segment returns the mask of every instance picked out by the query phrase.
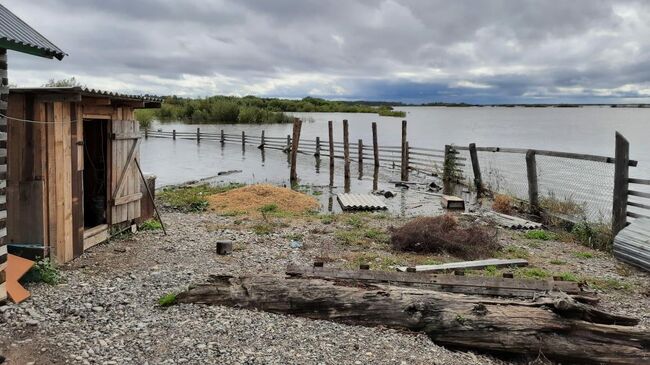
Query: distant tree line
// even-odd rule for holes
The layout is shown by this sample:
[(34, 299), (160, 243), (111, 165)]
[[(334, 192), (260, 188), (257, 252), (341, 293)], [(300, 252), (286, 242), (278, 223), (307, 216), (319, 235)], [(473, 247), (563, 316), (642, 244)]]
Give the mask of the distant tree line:
[(166, 98), (160, 109), (152, 113), (143, 111), (136, 116), (147, 124), (153, 117), (163, 121), (180, 120), (197, 124), (210, 123), (285, 123), (292, 122), (293, 118), (285, 113), (292, 112), (338, 112), (361, 113), (376, 113), (382, 116), (394, 116), (401, 117), (406, 116), (404, 112), (394, 111), (390, 105), (384, 105), (374, 106), (351, 102), (337, 101), (329, 101), (324, 99), (309, 97), (298, 100), (267, 98), (261, 98), (253, 96), (238, 97), (230, 96), (216, 96), (194, 99), (171, 96)]

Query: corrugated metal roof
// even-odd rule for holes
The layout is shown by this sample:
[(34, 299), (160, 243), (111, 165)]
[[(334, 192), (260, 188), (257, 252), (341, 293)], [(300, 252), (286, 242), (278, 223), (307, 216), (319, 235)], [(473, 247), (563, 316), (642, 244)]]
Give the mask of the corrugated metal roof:
[(650, 219), (639, 218), (634, 220), (631, 224), (619, 232), (615, 237), (613, 246), (614, 256), (620, 260), (639, 267), (650, 272)]
[(0, 47), (49, 58), (55, 57), (60, 60), (67, 55), (60, 49), (46, 38), (23, 21), (5, 7), (0, 4)]
[(372, 210), (387, 209), (386, 204), (378, 197), (373, 195), (367, 194), (338, 194), (337, 198), (343, 210)]
[(133, 100), (159, 103), (163, 101), (163, 98), (151, 95), (141, 95), (120, 93), (88, 88), (86, 87), (72, 86), (74, 87), (45, 87), (23, 88), (11, 88), (9, 92), (24, 93), (50, 93), (73, 94), (81, 94), (82, 96), (101, 97), (107, 97), (115, 99), (128, 100)]

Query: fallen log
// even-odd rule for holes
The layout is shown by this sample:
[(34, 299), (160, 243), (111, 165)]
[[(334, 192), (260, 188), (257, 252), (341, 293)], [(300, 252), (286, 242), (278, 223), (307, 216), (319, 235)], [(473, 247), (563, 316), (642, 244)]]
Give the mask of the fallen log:
[(600, 311), (590, 311), (591, 307), (577, 303), (567, 296), (545, 298), (538, 302), (511, 301), (418, 289), (380, 285), (352, 285), (319, 279), (289, 280), (279, 277), (266, 276), (246, 277), (213, 276), (208, 283), (193, 287), (177, 296), (179, 303), (198, 303), (231, 306), (340, 322), (355, 325), (380, 326), (424, 332), (436, 343), (461, 348), (503, 353), (537, 355), (541, 353), (548, 358), (562, 361), (617, 364), (641, 364), (650, 360), (650, 332), (645, 328), (598, 324), (573, 318), (634, 323), (629, 318), (609, 315), (604, 320)]

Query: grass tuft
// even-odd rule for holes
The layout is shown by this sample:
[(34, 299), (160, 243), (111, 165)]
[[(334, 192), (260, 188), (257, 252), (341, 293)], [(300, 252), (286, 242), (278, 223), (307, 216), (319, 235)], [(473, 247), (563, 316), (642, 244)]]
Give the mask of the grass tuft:
[(545, 230), (530, 230), (525, 233), (525, 237), (529, 239), (545, 240), (555, 240), (557, 236), (553, 233)]
[(148, 219), (139, 225), (138, 229), (142, 231), (160, 230), (162, 227), (161, 223), (157, 220), (153, 219)]
[(177, 298), (176, 294), (172, 293), (167, 293), (158, 299), (158, 302), (159, 306), (163, 307), (167, 307), (172, 305), (176, 303)]

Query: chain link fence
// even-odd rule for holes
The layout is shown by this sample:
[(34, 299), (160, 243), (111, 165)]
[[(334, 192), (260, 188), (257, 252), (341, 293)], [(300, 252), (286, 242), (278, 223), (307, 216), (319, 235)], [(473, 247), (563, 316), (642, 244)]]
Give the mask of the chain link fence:
[[(596, 223), (611, 223), (614, 182), (614, 163), (538, 154), (535, 156), (540, 207), (546, 211), (578, 221), (586, 221)], [(520, 200), (529, 201), (528, 176), (525, 149), (514, 152), (489, 151), (478, 149), (477, 154), (484, 188), (493, 193), (508, 195)], [(455, 146), (460, 156), (465, 157), (468, 162), (462, 169), (467, 185), (473, 187), (474, 175), (468, 148)]]

